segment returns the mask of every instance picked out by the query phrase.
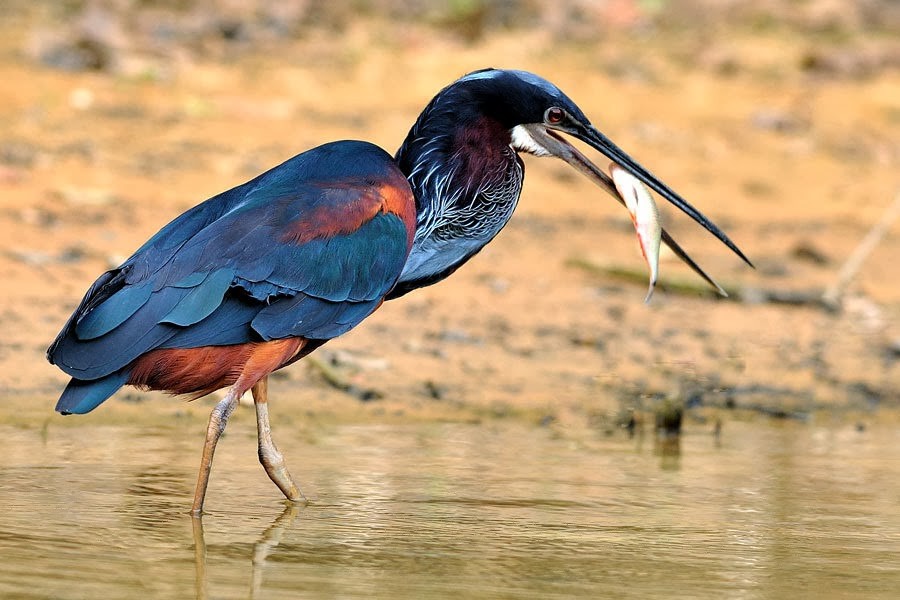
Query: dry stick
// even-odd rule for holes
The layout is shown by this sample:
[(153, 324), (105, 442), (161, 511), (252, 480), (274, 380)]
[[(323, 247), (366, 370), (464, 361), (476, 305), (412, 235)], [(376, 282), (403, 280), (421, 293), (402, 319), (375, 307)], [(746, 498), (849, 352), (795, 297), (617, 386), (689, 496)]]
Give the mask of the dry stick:
[(854, 250), (842, 266), (834, 283), (826, 289), (822, 297), (823, 304), (831, 310), (838, 310), (841, 305), (841, 299), (847, 287), (855, 277), (870, 254), (887, 233), (893, 223), (900, 215), (900, 192), (898, 192), (893, 202)]
[[(821, 288), (805, 290), (790, 290), (741, 286), (726, 282), (720, 287), (726, 292), (730, 300), (751, 304), (760, 304), (764, 303), (797, 306), (810, 306), (829, 310), (823, 298), (823, 292)], [(627, 282), (642, 283), (647, 280), (646, 269), (634, 268), (617, 264), (597, 262), (579, 257), (573, 257), (566, 261), (566, 265), (578, 268), (590, 273)], [(698, 280), (664, 276), (660, 279), (659, 286), (663, 288), (666, 294), (673, 294), (721, 299), (708, 285)]]
[[(565, 262), (567, 266), (575, 267), (587, 272), (634, 283), (644, 283), (647, 279), (647, 272), (645, 267), (637, 268), (611, 263), (604, 263), (581, 257), (571, 257)], [(692, 279), (664, 277), (660, 280), (660, 285), (665, 288), (667, 293), (715, 297), (719, 296), (716, 290), (710, 287), (707, 283)], [(737, 286), (726, 284), (720, 287), (716, 283), (716, 289), (721, 289), (734, 299), (740, 299), (740, 291)]]

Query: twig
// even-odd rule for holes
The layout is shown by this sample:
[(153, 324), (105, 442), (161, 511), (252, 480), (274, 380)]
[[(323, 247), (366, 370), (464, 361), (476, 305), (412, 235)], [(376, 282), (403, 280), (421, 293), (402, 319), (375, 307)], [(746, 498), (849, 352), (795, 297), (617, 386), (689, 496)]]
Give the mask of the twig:
[[(751, 304), (781, 304), (795, 306), (810, 306), (828, 309), (822, 289), (802, 290), (789, 290), (768, 288), (740, 287), (734, 284), (726, 284), (721, 287), (726, 291), (730, 300)], [(566, 264), (597, 275), (631, 283), (644, 283), (647, 277), (645, 270), (616, 264), (605, 264), (582, 258), (570, 258)], [(661, 278), (658, 285), (668, 293), (689, 296), (699, 296), (718, 299), (723, 298), (710, 288), (698, 281), (682, 278)]]
[[(573, 257), (566, 261), (567, 266), (575, 267), (593, 274), (597, 274), (623, 281), (638, 283), (645, 283), (647, 279), (647, 274), (646, 270), (615, 264), (605, 264), (579, 257)], [(722, 297), (716, 290), (711, 288), (705, 283), (699, 282), (692, 279), (667, 277), (659, 280), (659, 285), (669, 292), (684, 295), (695, 295), (714, 298)], [(716, 287), (722, 290), (734, 299), (740, 299), (740, 292), (738, 286), (726, 285)]]
[(900, 216), (900, 191), (880, 219), (873, 226), (847, 259), (842, 266), (834, 283), (826, 289), (822, 297), (823, 304), (832, 311), (840, 309), (842, 298), (847, 287), (855, 277), (868, 257), (889, 230), (894, 221)]

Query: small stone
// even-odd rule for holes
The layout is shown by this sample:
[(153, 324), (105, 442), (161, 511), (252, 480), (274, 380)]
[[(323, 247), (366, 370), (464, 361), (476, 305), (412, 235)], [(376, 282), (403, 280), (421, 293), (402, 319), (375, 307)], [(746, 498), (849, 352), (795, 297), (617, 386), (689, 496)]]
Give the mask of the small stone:
[(69, 97), (69, 105), (74, 109), (80, 111), (85, 111), (91, 108), (94, 103), (94, 95), (92, 91), (83, 87), (78, 87), (70, 92)]
[(791, 255), (795, 258), (799, 260), (820, 266), (828, 265), (831, 262), (829, 257), (824, 252), (809, 241), (801, 241), (794, 246), (791, 251)]
[(808, 121), (790, 112), (783, 110), (771, 108), (759, 109), (751, 116), (751, 122), (756, 128), (772, 131), (779, 133), (795, 133), (807, 130), (810, 126)]

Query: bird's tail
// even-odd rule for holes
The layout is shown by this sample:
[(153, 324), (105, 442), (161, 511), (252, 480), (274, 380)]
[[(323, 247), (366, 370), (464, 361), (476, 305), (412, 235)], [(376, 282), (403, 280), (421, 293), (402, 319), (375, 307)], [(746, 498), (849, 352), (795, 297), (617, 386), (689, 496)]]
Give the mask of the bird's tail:
[(70, 414), (83, 414), (89, 412), (111, 396), (128, 381), (130, 374), (130, 368), (125, 368), (104, 377), (93, 380), (80, 380), (75, 378), (71, 379), (58, 401), (55, 410), (65, 415)]

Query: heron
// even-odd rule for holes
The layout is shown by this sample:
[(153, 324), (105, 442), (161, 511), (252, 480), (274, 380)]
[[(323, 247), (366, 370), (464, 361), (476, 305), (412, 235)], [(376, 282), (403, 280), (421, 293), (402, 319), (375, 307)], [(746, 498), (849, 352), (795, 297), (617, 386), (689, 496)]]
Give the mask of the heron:
[[(470, 72), (441, 90), (425, 107), (394, 156), (369, 142), (347, 140), (328, 143), (304, 152), (238, 186), (206, 200), (172, 220), (117, 267), (104, 273), (92, 284), (48, 350), (47, 359), (71, 377), (55, 408), (64, 415), (89, 413), (126, 384), (195, 399), (225, 388), (226, 392), (210, 413), (191, 514), (201, 516), (217, 443), (241, 397), (250, 390), (256, 411), (259, 460), (269, 477), (290, 502), (304, 499), (272, 437), (268, 408), (268, 377), (359, 324), (385, 302), (445, 279), (483, 249), (509, 222), (519, 199), (524, 177), (522, 154), (560, 158), (621, 201), (610, 178), (564, 136), (579, 140), (612, 160), (697, 222), (749, 265), (750, 261), (721, 229), (592, 125), (581, 109), (553, 83), (531, 72), (491, 68)], [(705, 280), (716, 284), (664, 231), (661, 240)]]

